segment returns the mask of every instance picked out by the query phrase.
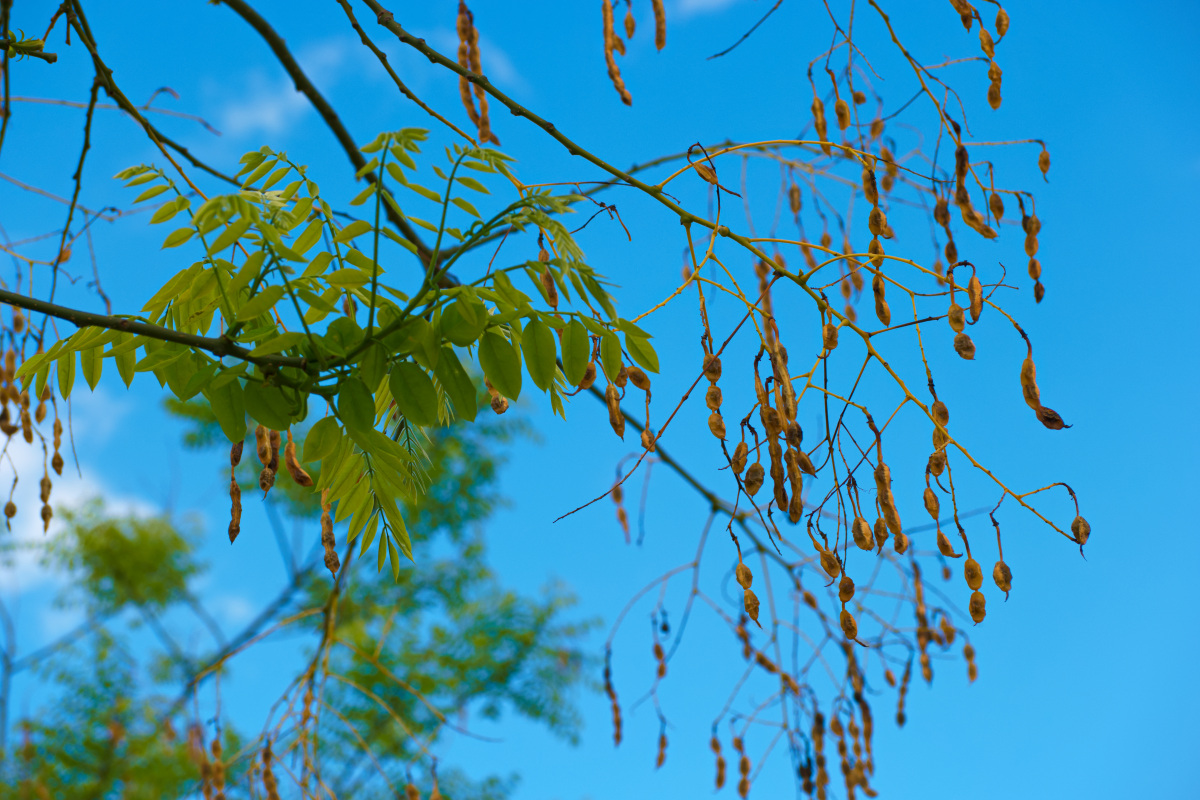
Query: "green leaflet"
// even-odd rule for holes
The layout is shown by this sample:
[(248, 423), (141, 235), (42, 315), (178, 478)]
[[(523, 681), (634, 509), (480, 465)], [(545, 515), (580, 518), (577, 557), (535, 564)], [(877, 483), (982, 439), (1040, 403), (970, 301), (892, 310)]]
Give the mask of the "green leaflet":
[(528, 372), (535, 385), (544, 391), (553, 385), (556, 369), (556, 350), (554, 334), (548, 326), (536, 318), (531, 318), (525, 327), (522, 336), (522, 351)]
[(375, 421), (375, 404), (371, 393), (360, 379), (351, 376), (340, 384), (338, 396), (338, 413), (349, 432), (362, 447), (364, 442), (369, 441), (368, 432), (373, 432)]
[(607, 331), (601, 338), (600, 349), (602, 367), (609, 381), (615, 380), (622, 366), (622, 356), (620, 342), (616, 335)]
[(253, 419), (272, 430), (283, 431), (290, 427), (293, 415), (292, 405), (281, 389), (274, 385), (262, 383), (258, 380), (250, 379), (244, 389), (244, 400), (246, 410)]
[(479, 346), (479, 360), (485, 376), (499, 393), (512, 400), (518, 399), (521, 387), (522, 377), (520, 358), (515, 347), (500, 334), (489, 331), (481, 338)]
[(474, 421), (477, 413), (477, 388), (466, 372), (452, 348), (443, 347), (435, 368), (435, 374), (442, 387), (451, 400), (456, 414), (467, 421)]
[(571, 321), (566, 327), (562, 335), (562, 355), (563, 371), (568, 383), (576, 387), (583, 379), (591, 353), (591, 343), (587, 330), (578, 319)]
[(211, 383), (203, 393), (210, 405), (223, 431), (231, 442), (244, 440), (246, 433), (246, 413), (242, 387), (235, 378), (218, 385)]
[(437, 393), (429, 376), (413, 361), (401, 361), (393, 364), (389, 377), (389, 386), (393, 397), (406, 419), (420, 426), (431, 426), (437, 423)]
[(326, 416), (316, 422), (310, 429), (305, 438), (303, 452), (303, 460), (307, 463), (315, 463), (329, 457), (336, 449), (342, 439), (341, 428), (334, 416)]
[(653, 373), (659, 373), (659, 362), (656, 352), (648, 340), (626, 333), (625, 340), (626, 347), (634, 361), (646, 370)]
[(482, 333), (487, 322), (487, 311), (481, 302), (463, 296), (449, 304), (442, 312), (440, 323), (442, 335), (454, 345), (465, 347), (474, 343)]
[(285, 286), (276, 284), (265, 287), (255, 296), (242, 305), (237, 314), (237, 322), (243, 322), (250, 321), (266, 312), (276, 304), (285, 292)]

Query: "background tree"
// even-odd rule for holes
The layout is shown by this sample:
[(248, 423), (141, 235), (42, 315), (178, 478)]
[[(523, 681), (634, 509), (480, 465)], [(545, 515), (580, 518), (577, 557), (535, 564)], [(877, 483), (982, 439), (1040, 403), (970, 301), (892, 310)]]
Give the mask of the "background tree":
[[(966, 81), (942, 82), (960, 62), (919, 62), (900, 23), (875, 5), (829, 16), (833, 45), (809, 64), (812, 129), (790, 139), (694, 146), (630, 170), (619, 170), (482, 78), (479, 34), (465, 5), (457, 10), (458, 60), (446, 58), (370, 2), (375, 19), (397, 42), (460, 76), (469, 135), (440, 109), (447, 162), (419, 155), (428, 134), (413, 127), (387, 133), (359, 149), (272, 27), (242, 3), (227, 4), (260, 35), (332, 129), (367, 186), (348, 193), (350, 211), (336, 210), (301, 163), (270, 149), (246, 155), (232, 194), (206, 193), (189, 172), (224, 173), (170, 142), (117, 90), (79, 3), (60, 8), (96, 71), (86, 131), (101, 87), (138, 122), (174, 172), (147, 165), (120, 174), (156, 207), (153, 220), (191, 219), (164, 242), (201, 258), (164, 285), (135, 320), (46, 304), (33, 290), (4, 296), (16, 306), (86, 325), (78, 334), (56, 341), (13, 317), (9, 431), (34, 441), (34, 425), (71, 392), (76, 370), (94, 387), (108, 357), (126, 381), (147, 370), (181, 400), (204, 396), (240, 461), (246, 411), (256, 426), (258, 486), (267, 494), (281, 473), (320, 492), (325, 562), (342, 576), (322, 613), (328, 632), (347, 573), (336, 544), (348, 539), (400, 581), (413, 538), (404, 500), (429, 491), (422, 431), (477, 413), (470, 367), (482, 369), (494, 412), (504, 413), (526, 376), (560, 414), (575, 386), (605, 400), (612, 430), (639, 429), (642, 448), (618, 466), (617, 523), (629, 522), (622, 496), (630, 476), (658, 462), (692, 484), (712, 511), (693, 558), (651, 583), (630, 602), (650, 601), (657, 674), (648, 694), (660, 722), (658, 763), (664, 762), (672, 711), (659, 692), (693, 609), (711, 609), (748, 662), (727, 703), (713, 705), (719, 784), (726, 755), (744, 796), (775, 746), (788, 746), (801, 790), (824, 795), (837, 758), (846, 792), (870, 791), (878, 687), (895, 681), (900, 724), (912, 674), (931, 681), (936, 657), (952, 648), (976, 671), (966, 620), (983, 621), (989, 593), (1011, 588), (1000, 532), (1020, 505), (1083, 548), (1090, 531), (1067, 485), (1038, 478), (1021, 490), (981, 461), (959, 433), (958, 384), (991, 379), (966, 361), (1010, 362), (1010, 397), (1019, 386), (1031, 420), (1060, 431), (1063, 417), (1045, 406), (1033, 362), (1034, 340), (1010, 313), (1008, 270), (979, 237), (1013, 243), (1039, 302), (1044, 292), (1035, 199), (997, 144), (1031, 152), (1024, 169), (1049, 173), (1049, 156), (1040, 140), (983, 141), (977, 106), (1002, 104), (996, 45), (1007, 36), (1008, 18), (951, 3), (982, 53), (988, 80), (972, 103)], [(683, 281), (644, 305), (648, 313), (625, 317), (565, 216), (588, 206), (611, 235), (678, 232), (685, 256)], [(520, 178), (506, 155), (478, 144), (498, 144), (487, 102), (530, 121), (601, 174)], [(619, 23), (607, 2), (600, 20), (608, 75), (625, 104), (633, 99), (617, 62), (636, 41), (637, 19)], [(303, 757), (299, 785), (321, 776), (311, 706), (325, 695), (306, 694), (290, 753)], [(676, 460), (669, 429), (685, 425), (714, 435), (707, 463)], [(54, 298), (81, 185), (77, 169), (71, 211), (50, 259), (26, 258), (23, 269), (49, 267)], [(664, 375), (652, 339), (664, 323), (693, 331), (691, 350), (662, 349)], [(49, 523), (50, 468), (63, 468), (57, 422), (45, 446), (44, 519)], [(699, 569), (715, 557), (742, 597), (730, 605)], [(309, 398), (328, 407), (297, 452), (290, 427), (310, 418)], [(706, 386), (707, 426), (682, 407), (694, 387)], [(883, 101), (877, 86), (907, 75), (915, 92)], [(619, 742), (623, 708), (607, 665), (604, 674)], [(665, 8), (651, 4), (656, 48), (664, 45)], [(232, 477), (231, 541), (239, 532), (240, 488)], [(351, 25), (384, 67), (389, 63), (341, 3)], [(910, 234), (932, 221), (934, 256)], [(418, 281), (395, 277), (406, 258), (423, 267)], [(299, 684), (314, 687), (327, 668), (317, 659)], [(10, 59), (41, 53), (37, 44), (13, 42)], [(732, 194), (741, 196), (746, 220), (734, 222)], [(1002, 225), (1017, 203), (1021, 227)], [(334, 536), (333, 519), (350, 519), (345, 534)], [(911, 522), (924, 505), (930, 528)], [(713, 473), (712, 451), (730, 471)], [(503, 265), (523, 245), (528, 257)]]

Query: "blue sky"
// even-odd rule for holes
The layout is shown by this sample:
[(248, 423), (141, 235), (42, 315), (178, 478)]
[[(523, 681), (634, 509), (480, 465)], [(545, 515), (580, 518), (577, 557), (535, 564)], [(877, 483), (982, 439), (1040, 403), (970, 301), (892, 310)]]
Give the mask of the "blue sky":
[[(1064, 479), (1075, 488), (1094, 532), (1086, 555), (1025, 514), (1002, 517), (1015, 588), (1007, 604), (990, 595), (988, 619), (972, 632), (981, 678), (969, 686), (960, 660), (939, 665), (932, 691), (914, 681), (905, 728), (894, 727), (892, 691), (876, 698), (876, 786), (887, 797), (1192, 796), (1193, 719), (1200, 704), (1187, 676), (1200, 648), (1189, 610), (1198, 545), (1189, 512), (1197, 481), (1197, 365), (1189, 316), (1195, 258), (1186, 246), (1198, 209), (1193, 188), (1200, 177), (1200, 115), (1191, 68), (1200, 10), (1194, 3), (1012, 3), (1010, 32), (997, 51), (1004, 74), (1004, 105), (993, 114), (982, 103), (986, 82), (981, 64), (953, 67), (977, 139), (1043, 138), (1054, 160), (1046, 184), (1035, 171), (1036, 147), (996, 155), (999, 165), (1037, 193), (1046, 299), (1033, 305), (1017, 235), (963, 254), (989, 267), (1004, 261), (1020, 292), (1007, 302), (1034, 342), (1043, 399), (1075, 426), (1055, 434), (1035, 423), (1015, 390), (1020, 354), (997, 319), (981, 320), (976, 364), (938, 358), (939, 385), (954, 413), (954, 430), (990, 467), (1028, 488)], [(476, 0), (484, 69), (496, 84), (610, 162), (622, 167), (702, 141), (791, 138), (809, 121), (806, 61), (826, 46), (830, 32), (808, 3), (787, 2), (740, 50), (707, 62), (765, 11), (765, 1), (668, 0), (668, 47), (654, 52), (648, 2), (634, 2), (640, 28), (622, 65), (635, 105), (622, 107), (603, 73), (598, 7), (546, 2), (505, 4)], [(507, 582), (529, 589), (560, 578), (578, 593), (583, 611), (611, 623), (630, 596), (662, 571), (690, 559), (705, 510), (678, 479), (656, 467), (642, 548), (626, 547), (607, 501), (554, 525), (553, 518), (604, 490), (627, 449), (611, 435), (599, 404), (580, 397), (563, 423), (536, 399), (525, 406), (541, 437), (514, 450), (502, 484), (513, 503), (488, 525), (491, 557)], [(181, 95), (162, 106), (201, 115), (223, 133), (219, 138), (184, 120), (163, 125), (206, 159), (232, 164), (242, 152), (268, 143), (311, 165), (323, 187), (351, 187), (344, 157), (256, 35), (224, 7), (132, 3), (90, 20), (119, 82), (135, 103), (165, 84)], [(524, 722), (477, 729), (505, 742), (450, 741), (445, 756), (479, 773), (520, 771), (518, 798), (694, 797), (712, 791), (708, 730), (742, 664), (727, 632), (700, 613), (685, 638), (661, 692), (671, 740), (665, 767), (653, 770), (658, 723), (648, 704), (626, 716), (626, 743), (614, 752), (604, 696), (586, 694), (584, 744), (573, 749)], [(78, 394), (73, 408), (84, 477), (59, 487), (64, 498), (102, 492), (123, 508), (195, 510), (204, 522), (212, 570), (204, 587), (228, 626), (250, 617), (260, 599), (250, 565), (274, 558), (260, 509), (251, 507), (237, 553), (224, 544), (225, 487), (213, 462), (178, 450), (178, 427), (160, 412), (158, 385), (143, 376), (129, 392), (108, 376), (94, 395)], [(260, 2), (257, 9), (274, 22), (361, 142), (383, 129), (434, 124), (399, 97), (331, 3)], [(613, 194), (635, 240), (598, 221), (579, 237), (591, 263), (623, 285), (623, 310), (640, 312), (677, 285), (683, 243), (676, 224), (636, 198)], [(78, 111), (18, 104), (0, 172), (66, 195), (80, 131)], [(95, 229), (102, 281), (117, 310), (135, 309), (179, 264), (137, 220)], [(926, 64), (978, 52), (944, 1), (889, 6), (905, 44)], [(526, 181), (600, 175), (555, 149), (545, 133), (494, 108), (494, 128)], [(96, 150), (82, 202), (97, 206), (129, 199), (107, 176), (156, 154), (111, 110), (98, 117), (97, 138), (128, 143)], [(681, 306), (647, 322), (661, 353), (677, 357), (654, 386), (665, 410), (695, 373), (694, 309)], [(84, 100), (89, 82), (78, 46), (67, 51), (56, 34), (60, 65), (24, 64), (14, 72), (13, 94)], [(625, 707), (649, 686), (654, 669), (645, 627), (653, 602), (637, 605), (616, 641), (615, 672)], [(693, 395), (664, 445), (719, 487), (715, 449), (703, 431), (704, 405)], [(21, 587), (21, 628), (27, 647), (72, 622), (46, 605), (49, 588), (30, 571), (4, 580)], [(58, 225), (58, 209), (0, 182), (1, 221), (14, 241)], [(388, 42), (394, 65), (414, 91), (440, 108), (456, 109), (456, 83)], [(397, 11), (401, 23), (445, 52), (453, 48), (454, 2), (440, 0)], [(891, 104), (911, 94), (910, 83), (861, 2), (856, 17)], [(777, 749), (752, 789), (760, 798), (792, 791), (789, 760)], [(705, 583), (717, 598), (729, 544), (718, 540), (706, 560)], [(17, 26), (42, 25), (53, 3), (18, 3)], [(920, 233), (889, 247), (928, 263), (930, 247)], [(918, 489), (901, 498), (901, 516), (919, 515)], [(84, 280), (63, 296), (96, 307)], [(1065, 524), (1070, 508), (1060, 496), (1043, 504)], [(757, 225), (768, 227), (774, 199), (754, 208)], [(682, 584), (666, 596), (675, 619), (683, 597)], [(988, 525), (977, 517), (967, 531), (988, 542)], [(768, 743), (756, 735), (748, 742), (753, 756)], [(381, 47), (388, 36), (367, 24)]]

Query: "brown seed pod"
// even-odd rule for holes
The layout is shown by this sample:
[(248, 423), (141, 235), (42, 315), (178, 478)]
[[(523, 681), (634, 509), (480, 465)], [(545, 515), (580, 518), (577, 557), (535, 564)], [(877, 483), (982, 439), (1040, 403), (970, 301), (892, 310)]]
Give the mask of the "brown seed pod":
[(624, 25), (626, 33), (626, 38), (632, 39), (636, 29), (636, 25), (631, 8), (627, 12), (627, 14), (624, 20)]
[(556, 285), (550, 270), (547, 268), (542, 271), (540, 277), (540, 281), (549, 305), (555, 309), (559, 306), (559, 297)]
[(980, 43), (983, 53), (990, 59), (995, 59), (995, 51), (994, 42), (990, 34), (985, 27), (981, 25), (980, 32)]
[(17, 514), (17, 508), (15, 504), (12, 500), (9, 500), (4, 507), (4, 513), (6, 518), (10, 520)]
[(884, 677), (886, 682), (889, 686), (894, 688), (896, 685), (896, 679), (894, 674), (890, 668), (885, 669)]
[(642, 369), (636, 366), (631, 366), (627, 368), (627, 374), (628, 380), (634, 384), (638, 389), (649, 392), (651, 387), (651, 381)]
[(971, 617), (976, 624), (980, 623), (986, 616), (986, 597), (979, 591), (977, 590), (972, 592), (969, 602), (969, 612)]
[(756, 462), (748, 468), (744, 482), (745, 491), (752, 496), (756, 494), (763, 484), (765, 476), (765, 471), (760, 462)]
[(229, 492), (231, 500), (231, 520), (228, 527), (228, 534), (231, 545), (234, 542), (240, 532), (240, 524), (242, 512), (241, 493), (240, 487), (235, 477), (231, 475)]
[(45, 503), (41, 508), (40, 515), (43, 522), (44, 532), (48, 532), (48, 527), (53, 516), (53, 512), (51, 506)]
[(626, 366), (622, 364), (616, 376), (613, 381), (618, 389), (624, 389), (628, 382), (628, 370)]
[(655, 19), (655, 41), (657, 50), (661, 50), (665, 47), (666, 41), (666, 19), (664, 5), (662, 0), (651, 0), (652, 7)]
[(877, 273), (873, 279), (872, 285), (875, 302), (875, 309), (877, 317), (881, 323), (886, 327), (890, 325), (890, 309), (885, 298), (885, 282), (880, 274)]
[(57, 474), (61, 476), (64, 463), (63, 458), (59, 452), (55, 452), (51, 460), (51, 467)]
[(1005, 36), (1009, 27), (1009, 16), (1003, 7), (998, 10), (995, 22), (995, 27), (998, 34), (1001, 37)]
[(324, 551), (324, 563), (331, 574), (335, 578), (340, 567), (340, 560), (337, 552), (332, 519), (330, 512), (331, 505), (328, 501), (329, 490), (325, 489), (322, 493), (322, 511), (320, 519), (321, 533), (321, 541)]
[(880, 552), (886, 543), (889, 534), (886, 522), (882, 517), (878, 517), (875, 522), (873, 528), (874, 539)]
[(874, 235), (879, 236), (884, 234), (888, 227), (886, 216), (877, 206), (873, 207), (868, 216), (868, 227), (870, 232)]
[(32, 444), (33, 440), (33, 425), (32, 418), (27, 408), (24, 408), (21, 412), (20, 419), (23, 439), (28, 443)]
[(270, 467), (264, 467), (260, 473), (258, 481), (260, 489), (264, 491), (264, 497), (275, 484), (276, 474)]
[(966, 147), (961, 143), (956, 146), (955, 155), (955, 173), (957, 180), (961, 183), (965, 177), (969, 168), (969, 157)]
[(851, 116), (849, 106), (845, 100), (839, 97), (835, 103), (835, 117), (837, 121), (839, 129), (843, 131), (847, 129), (851, 122)]
[(973, 360), (975, 356), (976, 350), (974, 343), (968, 335), (964, 333), (958, 333), (954, 340), (954, 350), (964, 359), (969, 360)]
[(34, 417), (35, 421), (39, 424), (44, 420), (47, 414), (47, 407), (45, 401), (39, 401), (36, 407)]
[(706, 393), (706, 405), (710, 411), (717, 411), (722, 403), (722, 391), (720, 387), (715, 384), (710, 384)]
[(1035, 302), (1040, 303), (1044, 297), (1045, 291), (1044, 285), (1040, 282), (1035, 282), (1034, 291)]
[(837, 348), (838, 342), (838, 327), (827, 322), (823, 327), (822, 332), (823, 342), (823, 346), (827, 351), (831, 351)]
[(735, 569), (735, 577), (739, 585), (744, 589), (749, 589), (753, 581), (753, 575), (751, 571), (743, 562), (739, 562)]
[(1023, 361), (1020, 374), (1020, 381), (1024, 398), (1028, 406), (1036, 411), (1041, 407), (1040, 398), (1040, 392), (1036, 382), (1036, 368), (1032, 358), (1027, 356)]
[(491, 395), (490, 406), (493, 412), (499, 415), (505, 413), (509, 407), (508, 399), (498, 394)]
[(878, 238), (873, 238), (869, 244), (867, 252), (871, 254), (870, 263), (877, 268), (882, 266), (884, 259), (885, 252)]
[(843, 604), (848, 602), (853, 598), (855, 591), (855, 586), (853, 580), (847, 575), (843, 575), (839, 583), (839, 599)]
[(1029, 277), (1037, 281), (1040, 279), (1041, 271), (1041, 265), (1039, 260), (1035, 258), (1031, 258), (1028, 265), (1028, 271)]
[(862, 171), (861, 180), (862, 187), (866, 201), (875, 208), (871, 209), (874, 211), (878, 210), (879, 195), (876, 180), (875, 171), (870, 167), (864, 167)]
[(879, 503), (888, 527), (894, 534), (899, 534), (901, 530), (900, 519), (896, 510), (894, 498), (891, 487), (891, 481), (890, 468), (881, 461), (874, 470), (874, 475)]
[(726, 430), (724, 421), (719, 411), (714, 411), (709, 415), (708, 422), (708, 426), (711, 433), (718, 439), (725, 439), (726, 435)]
[(864, 92), (857, 90), (853, 92), (852, 99), (856, 105), (860, 105), (865, 103), (867, 98)]
[(1076, 542), (1081, 546), (1087, 543), (1090, 536), (1090, 524), (1081, 516), (1076, 516), (1073, 520), (1071, 526), (1071, 530)]
[(703, 368), (704, 376), (712, 383), (716, 383), (720, 378), (722, 374), (722, 367), (720, 357), (714, 354), (706, 354), (703, 361)]
[(243, 453), (244, 445), (244, 440), (240, 440), (232, 444), (230, 452), (230, 459), (231, 467), (235, 467), (239, 465)]
[(656, 452), (656, 438), (651, 429), (647, 428), (640, 433), (640, 438), (643, 448), (651, 452)]
[(789, 207), (793, 215), (799, 214), (801, 210), (801, 190), (794, 182), (790, 184), (788, 191)]
[(997, 587), (1006, 594), (1006, 600), (1008, 594), (1011, 590), (1011, 582), (1012, 576), (1011, 571), (1007, 564), (1002, 560), (998, 560), (995, 565), (993, 571), (993, 579)]
[[(785, 426), (785, 436), (788, 446), (800, 451), (802, 445), (803, 433), (801, 426), (793, 419)], [(801, 468), (803, 469), (804, 461), (800, 461)], [(804, 459), (808, 459), (805, 454)], [(807, 462), (811, 465), (811, 461)]]
[(731, 459), (731, 465), (733, 470), (736, 474), (740, 475), (745, 468), (748, 454), (748, 445), (743, 441), (738, 444)]
[(894, 537), (894, 549), (897, 554), (903, 554), (908, 549), (909, 543), (908, 537), (902, 533), (897, 533)]
[(836, 578), (840, 575), (841, 569), (840, 564), (835, 553), (831, 550), (820, 549), (820, 564), (823, 570), (828, 574), (830, 578)]
[(1046, 176), (1050, 167), (1050, 157), (1047, 149), (1043, 149), (1039, 155), (1038, 160), (1038, 167), (1045, 177)]
[(47, 503), (51, 495), (52, 487), (52, 483), (47, 472), (40, 481), (40, 498), (43, 503)]
[(744, 605), (746, 613), (757, 625), (760, 605), (759, 600), (753, 591), (749, 588), (744, 588)]
[(824, 110), (824, 106), (823, 101), (819, 98), (815, 98), (811, 107), (814, 118), (814, 127), (819, 139), (822, 150), (826, 156), (832, 156), (832, 149), (827, 138), (827, 125)]
[(550, 254), (544, 247), (540, 247), (538, 254), (538, 261), (542, 263), (548, 263), (550, 259)]
[(885, 126), (882, 117), (876, 117), (871, 123), (869, 131), (872, 139), (877, 139), (882, 135)]
[(935, 203), (933, 214), (936, 223), (946, 228), (950, 222), (950, 218), (947, 199), (943, 197), (939, 197)]
[(936, 521), (940, 515), (940, 501), (931, 487), (927, 486), (924, 491), (923, 497), (924, 507), (932, 518)]
[(287, 443), (285, 447), (285, 455), (284, 460), (286, 468), (294, 482), (301, 487), (311, 487), (313, 483), (311, 476), (306, 472), (300, 464), (296, 455), (296, 447), (291, 435), (290, 430), (287, 431)]
[(947, 460), (946, 454), (943, 449), (939, 449), (930, 455), (927, 465), (927, 470), (936, 477), (941, 475), (945, 468)]
[(816, 470), (809, 456), (802, 450), (796, 450), (796, 461), (797, 465), (801, 471), (810, 475), (816, 476)]
[(950, 326), (956, 333), (960, 333), (964, 330), (965, 324), (965, 316), (963, 308), (955, 302), (952, 302), (947, 313), (947, 318)]
[(931, 412), (934, 422), (944, 427), (948, 426), (949, 418), (948, 408), (945, 403), (940, 400), (935, 400), (931, 407)]
[(989, 199), (989, 207), (994, 218), (998, 222), (1002, 219), (1004, 211), (1004, 205), (1001, 196), (995, 192), (991, 192)]
[(625, 419), (620, 409), (620, 399), (616, 387), (611, 383), (606, 387), (605, 396), (605, 400), (608, 411), (610, 424), (612, 428), (619, 438), (623, 439), (625, 424)]
[(624, 52), (623, 44), (614, 31), (614, 26), (612, 0), (603, 0), (602, 7), (602, 16), (604, 44), (604, 52), (608, 74), (623, 103), (627, 105), (632, 105), (632, 98), (624, 82), (615, 59), (614, 52)]
[(597, 376), (597, 371), (595, 361), (589, 361), (585, 369), (585, 374), (577, 388), (582, 391), (590, 388), (594, 383)]
[(1054, 410), (1044, 406), (1040, 406), (1036, 411), (1037, 419), (1047, 428), (1053, 430), (1060, 430), (1067, 427), (1072, 427), (1065, 423), (1061, 416)]
[(841, 628), (847, 639), (853, 640), (857, 638), (858, 630), (856, 620), (850, 612), (843, 608), (839, 618)]
[[(944, 532), (939, 529), (937, 539), (937, 546), (942, 555), (949, 558), (956, 558), (961, 557), (962, 553), (956, 553), (953, 549), (952, 544)], [(948, 578), (948, 573), (946, 577)]]
[(983, 305), (982, 286), (977, 276), (973, 275), (968, 283), (967, 289), (967, 293), (970, 300), (969, 307), (970, 312), (973, 322), (977, 322), (981, 314)]
[(872, 529), (866, 519), (860, 516), (856, 516), (852, 522), (852, 537), (856, 546), (865, 551), (869, 551), (874, 549), (875, 543)]
[(969, 587), (973, 590), (977, 590), (981, 587), (983, 578), (981, 568), (978, 562), (972, 558), (968, 557), (964, 564), (964, 577)]
[(271, 453), (269, 436), (269, 432), (263, 425), (258, 424), (255, 429), (255, 435), (257, 454), (263, 467), (267, 467), (270, 463)]

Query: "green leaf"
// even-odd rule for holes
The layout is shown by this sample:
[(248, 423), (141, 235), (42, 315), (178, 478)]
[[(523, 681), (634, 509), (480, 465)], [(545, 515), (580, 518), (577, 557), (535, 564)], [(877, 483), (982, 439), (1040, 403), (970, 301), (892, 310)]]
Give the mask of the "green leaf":
[(472, 190), (486, 194), (490, 194), (490, 191), (482, 183), (475, 179), (467, 176), (460, 176), (455, 179), (461, 184)]
[(307, 463), (314, 463), (324, 460), (335, 451), (342, 438), (341, 428), (338, 424), (336, 418), (331, 415), (318, 420), (310, 429), (305, 438), (303, 450), (303, 460)]
[(622, 356), (620, 342), (616, 335), (607, 331), (601, 338), (600, 347), (601, 360), (603, 369), (609, 381), (615, 380), (622, 366)]
[(250, 355), (255, 357), (282, 352), (283, 351), (298, 344), (306, 335), (302, 332), (294, 331), (284, 333), (266, 340), (257, 346), (251, 351)]
[(532, 318), (526, 325), (522, 334), (522, 353), (529, 373), (535, 385), (544, 391), (552, 385), (557, 370), (555, 336), (551, 329), (537, 318)]
[(619, 319), (617, 323), (618, 328), (628, 336), (646, 339), (652, 338), (652, 336), (629, 320)]
[(388, 354), (384, 347), (378, 342), (372, 342), (358, 359), (360, 374), (367, 386), (379, 387), (387, 371)]
[(340, 384), (338, 395), (338, 412), (349, 433), (357, 439), (369, 440), (367, 433), (374, 430), (375, 418), (375, 404), (371, 393), (362, 381), (355, 377), (349, 377)]
[(170, 188), (168, 185), (160, 185), (149, 188), (140, 194), (133, 202), (135, 204), (151, 199), (166, 191)]
[(460, 417), (473, 422), (477, 413), (477, 403), (478, 391), (451, 347), (443, 347), (435, 368), (436, 377), (453, 404), (455, 413)]
[(223, 431), (231, 442), (242, 441), (246, 435), (246, 415), (243, 391), (239, 381), (235, 379), (218, 384), (212, 382), (203, 392), (211, 407)]
[(191, 227), (186, 227), (175, 230), (167, 236), (160, 249), (167, 249), (179, 246), (188, 241), (194, 235), (195, 231)]
[(521, 387), (522, 377), (520, 358), (514, 346), (500, 334), (488, 331), (481, 339), (479, 345), (479, 361), (485, 375), (495, 389), (504, 396), (512, 400), (518, 399)]
[(247, 322), (268, 311), (281, 298), (285, 291), (285, 287), (280, 284), (266, 286), (261, 292), (242, 305), (237, 315), (236, 322)]
[(420, 426), (427, 427), (437, 424), (437, 395), (433, 384), (427, 373), (414, 362), (405, 360), (393, 364), (389, 377), (389, 385), (393, 397), (406, 419)]
[(250, 226), (252, 220), (248, 217), (242, 217), (229, 225), (213, 242), (209, 247), (207, 251), (210, 255), (220, 252), (230, 246), (246, 233)]
[(454, 197), (451, 202), (456, 206), (477, 218), (482, 219), (481, 215), (477, 209), (468, 201), (460, 197)]
[(335, 235), (334, 241), (340, 243), (344, 243), (349, 241), (372, 230), (373, 226), (369, 223), (363, 220), (356, 220), (343, 228)]
[(283, 431), (290, 427), (293, 415), (293, 406), (283, 393), (280, 387), (263, 383), (258, 380), (250, 379), (244, 387), (244, 398), (246, 410), (253, 419), (272, 430)]
[(172, 201), (166, 202), (151, 217), (150, 224), (158, 224), (169, 220), (175, 216), (178, 212), (189, 206), (189, 200), (185, 197), (178, 197)]
[(477, 300), (473, 302), (465, 297), (460, 297), (443, 310), (440, 322), (442, 335), (455, 345), (465, 347), (474, 343), (483, 332), (487, 319), (486, 308)]
[(61, 397), (69, 398), (73, 384), (75, 372), (75, 352), (69, 349), (58, 357), (57, 364), (58, 383)]
[(324, 223), (321, 219), (316, 219), (309, 223), (304, 230), (293, 242), (291, 248), (295, 252), (302, 255), (316, 243), (321, 237), (321, 233)]
[(102, 345), (88, 348), (80, 351), (80, 361), (83, 374), (90, 388), (94, 390), (101, 376), (103, 366)]
[(587, 330), (579, 320), (574, 319), (567, 325), (562, 335), (562, 353), (563, 371), (568, 383), (576, 387), (583, 379), (591, 353), (591, 342)]
[(659, 360), (653, 347), (647, 339), (632, 336), (627, 333), (625, 339), (626, 347), (634, 361), (646, 370), (653, 373), (659, 373)]

